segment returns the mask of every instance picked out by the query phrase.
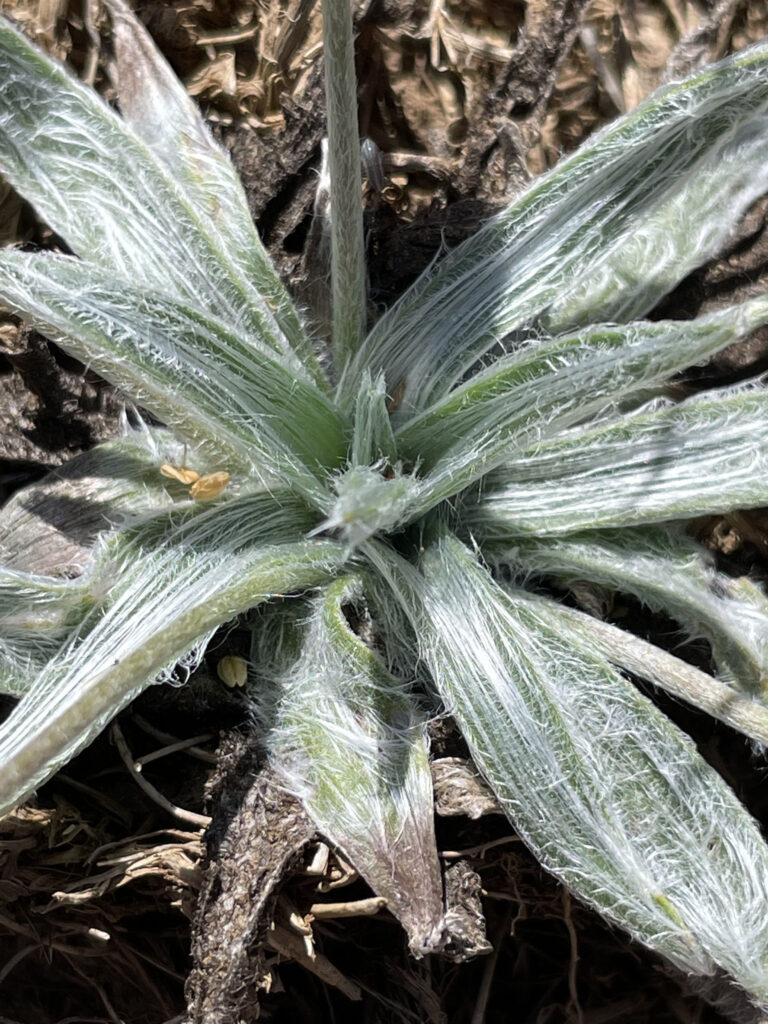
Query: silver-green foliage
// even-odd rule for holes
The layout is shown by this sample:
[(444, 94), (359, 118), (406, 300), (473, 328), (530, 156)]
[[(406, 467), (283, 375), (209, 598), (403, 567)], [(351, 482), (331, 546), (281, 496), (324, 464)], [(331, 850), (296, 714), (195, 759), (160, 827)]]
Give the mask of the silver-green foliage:
[[(686, 971), (703, 976), (723, 969), (757, 1003), (768, 1008), (768, 848), (734, 795), (683, 735), (621, 673), (630, 670), (768, 744), (768, 605), (754, 584), (720, 575), (678, 523), (688, 516), (768, 503), (768, 398), (759, 381), (675, 403), (663, 395), (666, 379), (768, 323), (768, 295), (687, 322), (640, 320), (683, 276), (718, 250), (749, 203), (768, 189), (768, 44), (759, 45), (666, 88), (587, 142), (463, 245), (434, 265), (358, 344), (360, 232), (335, 230), (335, 366), (324, 369), (252, 226), (241, 186), (187, 96), (121, 0), (111, 0), (121, 118), (5, 20), (0, 21), (0, 170), (75, 254), (0, 252), (0, 299), (168, 425), (126, 432), (12, 499), (0, 520), (0, 686), (20, 702), (0, 730), (0, 813), (6, 813), (78, 751), (139, 691), (200, 657), (215, 628), (247, 612), (253, 633), (251, 676), (255, 718), (274, 764), (325, 835), (340, 845), (402, 920), (415, 953), (438, 949), (451, 937), (442, 909), (425, 732), (426, 717), (442, 705), (456, 717), (474, 758), (524, 840), (573, 892)], [(562, 588), (584, 581), (632, 595), (711, 644), (716, 674), (708, 675), (630, 634), (526, 587), (531, 580)], [(203, 504), (163, 465), (231, 475), (230, 485)]]

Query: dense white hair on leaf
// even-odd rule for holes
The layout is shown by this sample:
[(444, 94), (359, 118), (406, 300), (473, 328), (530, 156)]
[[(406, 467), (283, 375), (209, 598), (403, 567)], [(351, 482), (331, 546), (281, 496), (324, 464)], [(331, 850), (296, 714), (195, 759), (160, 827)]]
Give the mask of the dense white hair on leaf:
[(436, 689), (460, 727), (474, 759), (515, 826), (543, 864), (580, 897), (687, 972), (708, 975), (723, 968), (762, 1006), (768, 1005), (768, 853), (755, 824), (721, 778), (702, 760), (689, 740), (562, 619), (547, 617), (547, 603), (499, 586), (461, 543), (445, 532), (424, 551), (421, 574), (381, 545), (368, 548), (411, 618)]
[(705, 360), (768, 320), (768, 298), (763, 297), (690, 321), (636, 322), (620, 326), (596, 325), (570, 336), (558, 338), (496, 361), (490, 368), (476, 374), (441, 401), (405, 423), (394, 435), (400, 455), (421, 462), (423, 481), (417, 501), (412, 503), (411, 519), (422, 513), (533, 445), (543, 443), (569, 427), (600, 415), (607, 416), (625, 399), (661, 386), (675, 371)]
[(462, 516), (481, 544), (522, 534), (555, 535), (593, 527), (608, 527), (657, 522), (760, 506), (768, 502), (768, 394), (763, 387), (750, 386), (705, 393), (680, 404), (656, 403), (631, 415), (593, 427), (577, 428), (511, 456), (506, 464), (487, 476), (474, 496), (465, 495)]
[(332, 351), (336, 372), (341, 374), (362, 343), (365, 334), (367, 290), (363, 220), (361, 214), (362, 166), (357, 110), (358, 92), (355, 67), (353, 19), (348, 4), (332, 0), (322, 5), (328, 161), (331, 187), (329, 197), (330, 208), (332, 317)]
[(88, 574), (72, 579), (26, 572), (0, 566), (0, 692), (12, 696), (21, 696), (34, 685), (35, 679), (47, 661), (59, 653), (67, 641), (72, 631), (88, 612), (92, 604), (89, 594), (90, 579)]
[[(715, 678), (666, 651), (620, 627), (545, 597), (528, 593), (528, 601), (542, 601), (546, 606), (546, 614), (552, 625), (562, 622), (565, 632), (577, 634), (581, 642), (594, 652), (619, 667), (714, 717), (751, 739), (756, 752), (763, 753), (768, 745), (768, 705), (759, 694), (755, 697), (731, 684)], [(513, 588), (516, 601), (523, 600), (520, 588)]]
[(339, 393), (344, 406), (351, 407), (362, 370), (385, 371), (388, 388), (404, 390), (400, 418), (421, 411), (450, 392), (476, 362), (487, 354), (499, 354), (520, 338), (535, 337), (539, 325), (554, 334), (603, 320), (629, 320), (645, 314), (692, 269), (720, 250), (742, 212), (768, 188), (768, 166), (764, 142), (768, 101), (768, 43), (763, 43), (657, 91), (636, 110), (589, 138), (581, 148), (531, 185), (527, 192), (423, 276), (374, 327), (348, 370)]
[(124, 436), (77, 455), (41, 480), (17, 492), (4, 506), (0, 527), (0, 679), (0, 692), (20, 696), (32, 687), (47, 661), (58, 655), (75, 629), (110, 586), (95, 573), (94, 550), (100, 537), (155, 516), (159, 511), (180, 505), (181, 490), (174, 496), (158, 469), (163, 462), (180, 462), (188, 458), (205, 470), (202, 453), (179, 442), (169, 430), (141, 425), (139, 430), (127, 430)]
[[(287, 788), (299, 797), (320, 832), (343, 849), (374, 891), (385, 899), (408, 933), (411, 951), (419, 956), (439, 948), (443, 940), (442, 884), (435, 845), (432, 790), (424, 716), (408, 687), (392, 675), (376, 652), (349, 626), (344, 609), (366, 617), (363, 578), (349, 575), (333, 582), (309, 602), (303, 622), (293, 622), (294, 635), (286, 639), (284, 625), (278, 641), (286, 653), (280, 670), (270, 680), (275, 703), (268, 711), (261, 697), (260, 718), (275, 721), (267, 740), (273, 763)], [(275, 627), (263, 634), (260, 627), (255, 635), (254, 663), (274, 672), (274, 658), (265, 647), (275, 648)]]
[(115, 281), (113, 276), (70, 257), (0, 252), (0, 293), (6, 302), (79, 358), (130, 394), (191, 442), (203, 445), (236, 468), (291, 484), (323, 508), (329, 502), (324, 477), (342, 461), (342, 420), (325, 395), (311, 381), (298, 379), (264, 348), (247, 344), (220, 320), (201, 312), (197, 306)]
[(355, 406), (352, 441), (350, 447), (350, 465), (355, 466), (366, 466), (384, 459), (392, 466), (397, 462), (397, 448), (387, 406), (388, 400), (383, 373), (374, 382), (369, 372), (363, 372)]
[(161, 514), (104, 541), (94, 555), (94, 587), (98, 591), (101, 579), (110, 583), (92, 609), (72, 631), (59, 654), (44, 667), (0, 731), (0, 758), (4, 767), (0, 792), (0, 814), (5, 813), (92, 739), (121, 708), (196, 647), (201, 652), (212, 632), (222, 623), (278, 593), (289, 593), (323, 581), (341, 559), (341, 548), (333, 542), (300, 540), (311, 518), (305, 507), (289, 494), (271, 496), (250, 495), (218, 507), (182, 508)]
[[(36, 47), (5, 18), (0, 19), (0, 76), (4, 84), (0, 100), (0, 171), (84, 261), (135, 286), (154, 289), (160, 281), (167, 296), (194, 304), (201, 311), (224, 319), (241, 338), (268, 345), (291, 372), (323, 380), (317, 368), (309, 368), (309, 349), (297, 317), (274, 271), (269, 272), (260, 247), (247, 256), (254, 232), (240, 186), (233, 171), (223, 169), (225, 158), (201, 135), (208, 135), (200, 120), (179, 139), (177, 119), (166, 128), (170, 135), (162, 149), (178, 146), (177, 160), (201, 174), (197, 186), (188, 191), (189, 179), (174, 176), (166, 162), (94, 92)], [(143, 69), (162, 90), (156, 68), (145, 62)], [(244, 270), (243, 259), (251, 270), (260, 268), (255, 282)], [(120, 33), (126, 32), (125, 13), (119, 17)], [(208, 203), (200, 203), (201, 192), (208, 195)], [(217, 194), (213, 210), (210, 204), (213, 191)], [(134, 26), (135, 37), (144, 31)]]
[(768, 600), (748, 578), (733, 579), (715, 570), (712, 557), (697, 543), (676, 527), (645, 526), (618, 530), (593, 531), (547, 539), (515, 538), (511, 545), (495, 544), (484, 548), (484, 556), (498, 564), (509, 564), (520, 571), (553, 578), (567, 586), (570, 582), (587, 581), (633, 596), (653, 610), (664, 613), (680, 622), (689, 638), (705, 638), (711, 644), (719, 676), (752, 696), (765, 698), (768, 687)]
[[(566, 445), (567, 429), (600, 416), (607, 422), (600, 436), (623, 438), (635, 423), (637, 435), (649, 420), (617, 411), (623, 401), (661, 386), (673, 372), (710, 357), (768, 320), (768, 299), (760, 297), (691, 321), (637, 322), (621, 326), (597, 325), (573, 335), (526, 347), (476, 374), (441, 401), (405, 422), (392, 436), (379, 425), (386, 396), (381, 376), (374, 387), (365, 374), (357, 400), (354, 438), (358, 460), (386, 448), (411, 464), (412, 472), (402, 472), (402, 462), (352, 466), (334, 481), (338, 496), (322, 528), (341, 528), (353, 547), (369, 536), (414, 520), (505, 463), (526, 462), (526, 450), (533, 449), (529, 462), (546, 457), (548, 446)], [(489, 484), (485, 506), (499, 503), (502, 522), (508, 519), (502, 496)], [(649, 430), (663, 431), (667, 424), (664, 414), (651, 415)], [(640, 459), (632, 436), (626, 449), (636, 461)], [(570, 446), (583, 457), (582, 436)], [(569, 462), (559, 465), (559, 474), (569, 473)], [(748, 396), (742, 391), (743, 405), (749, 410)], [(677, 418), (684, 424), (686, 405)]]
[(63, 635), (89, 604), (89, 579), (87, 575), (76, 579), (66, 579), (17, 571), (0, 566), (0, 625), (4, 641), (27, 638), (31, 641), (46, 635)]
[(217, 251), (231, 262), (233, 275), (246, 290), (248, 299), (275, 335), (280, 332), (301, 357), (300, 367), (307, 367), (318, 385), (326, 386), (296, 310), (271, 261), (254, 226), (243, 187), (226, 152), (215, 143), (199, 111), (145, 29), (122, 0), (106, 0), (111, 16), (115, 54), (114, 79), (120, 110), (127, 125), (168, 171), (211, 237), (216, 240)]

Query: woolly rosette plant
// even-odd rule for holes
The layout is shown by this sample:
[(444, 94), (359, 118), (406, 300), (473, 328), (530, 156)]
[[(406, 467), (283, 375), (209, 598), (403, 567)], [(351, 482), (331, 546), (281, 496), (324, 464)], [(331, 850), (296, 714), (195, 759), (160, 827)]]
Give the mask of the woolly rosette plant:
[[(365, 294), (351, 25), (344, 0), (326, 4), (334, 341), (319, 361), (301, 318), (259, 242), (233, 169), (141, 26), (119, 0), (112, 0), (119, 115), (5, 20), (0, 21), (0, 170), (72, 252), (0, 252), (0, 301), (167, 425), (129, 430), (10, 499), (0, 521), (0, 683), (19, 702), (0, 730), (0, 812), (7, 813), (90, 741), (138, 692), (199, 659), (214, 631), (240, 615), (254, 634), (248, 687), (270, 730), (263, 738), (273, 764), (325, 836), (339, 846), (401, 920), (416, 955), (442, 947), (446, 931), (434, 834), (426, 721), (442, 708), (454, 717), (480, 770), (520, 835), (548, 870), (609, 920), (692, 976), (724, 972), (758, 1004), (768, 1008), (768, 850), (753, 820), (685, 735), (634, 686), (628, 671), (704, 709), (763, 745), (768, 739), (768, 603), (756, 584), (722, 575), (680, 524), (687, 518), (768, 503), (768, 393), (758, 380), (673, 401), (665, 382), (768, 322), (768, 294), (688, 321), (641, 319), (690, 271), (719, 251), (748, 205), (768, 189), (768, 44), (758, 45), (658, 91), (638, 109), (602, 130), (458, 248), (442, 256), (365, 335)], [(630, 595), (712, 646), (713, 675), (548, 595), (581, 581)]]

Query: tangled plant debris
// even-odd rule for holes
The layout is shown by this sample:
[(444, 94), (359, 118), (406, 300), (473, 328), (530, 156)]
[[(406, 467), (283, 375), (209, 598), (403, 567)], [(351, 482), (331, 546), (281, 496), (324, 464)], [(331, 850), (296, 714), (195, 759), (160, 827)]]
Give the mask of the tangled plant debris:
[[(0, 24), (0, 170), (74, 253), (0, 252), (0, 300), (112, 382), (167, 426), (142, 426), (71, 461), (57, 479), (15, 495), (0, 520), (0, 685), (20, 702), (0, 731), (0, 813), (7, 813), (85, 745), (141, 690), (198, 661), (217, 627), (247, 613), (253, 642), (247, 684), (273, 769), (300, 799), (317, 830), (339, 846), (402, 923), (415, 956), (446, 950), (452, 942), (435, 845), (426, 722), (441, 707), (455, 717), (477, 765), (525, 843), (568, 889), (695, 979), (725, 973), (757, 1006), (768, 1008), (768, 847), (734, 794), (686, 738), (622, 673), (629, 671), (722, 719), (760, 744), (768, 743), (768, 601), (753, 583), (719, 573), (680, 525), (687, 517), (766, 504), (768, 396), (759, 380), (674, 402), (665, 392), (670, 375), (706, 360), (768, 321), (768, 295), (690, 321), (642, 320), (683, 276), (719, 250), (748, 206), (768, 189), (768, 45), (760, 44), (665, 88), (583, 145), (472, 238), (438, 262), (365, 335), (359, 156), (348, 5), (326, 0), (327, 48), (333, 297), (332, 360), (319, 361), (301, 319), (256, 236), (237, 177), (178, 82), (122, 0), (112, 0), (120, 117), (4, 19)], [(713, 675), (553, 598), (544, 583), (573, 586), (584, 580), (631, 595), (711, 644)], [(35, 517), (48, 529), (44, 570), (38, 562)]]

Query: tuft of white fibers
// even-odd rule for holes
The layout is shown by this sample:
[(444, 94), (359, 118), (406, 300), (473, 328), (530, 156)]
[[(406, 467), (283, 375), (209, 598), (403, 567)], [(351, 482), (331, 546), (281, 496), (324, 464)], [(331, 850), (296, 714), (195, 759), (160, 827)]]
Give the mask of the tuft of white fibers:
[(104, 540), (94, 556), (93, 608), (68, 635), (66, 643), (43, 668), (0, 730), (0, 763), (4, 764), (0, 789), (0, 815), (5, 814), (83, 747), (137, 694), (165, 674), (196, 647), (200, 653), (216, 627), (273, 596), (303, 589), (327, 579), (343, 560), (340, 546), (332, 542), (302, 540), (312, 516), (293, 496), (254, 494), (218, 506), (173, 509)]
[(557, 615), (547, 615), (548, 602), (501, 588), (460, 542), (445, 532), (424, 554), (421, 574), (379, 545), (375, 556), (412, 620), (435, 687), (459, 725), (475, 761), (519, 833), (541, 862), (579, 897), (686, 972), (707, 976), (722, 968), (763, 1008), (768, 1007), (768, 850), (756, 825), (723, 780), (699, 755), (690, 740)]
[(309, 602), (307, 614), (295, 637), (284, 642), (289, 654), (275, 680), (275, 726), (268, 738), (273, 763), (287, 788), (299, 797), (320, 832), (338, 846), (407, 930), (411, 952), (417, 956), (437, 950), (444, 941), (442, 883), (435, 844), (432, 786), (424, 717), (408, 687), (390, 673), (377, 653), (349, 626), (344, 610), (365, 615), (363, 579), (349, 575), (333, 582)]

